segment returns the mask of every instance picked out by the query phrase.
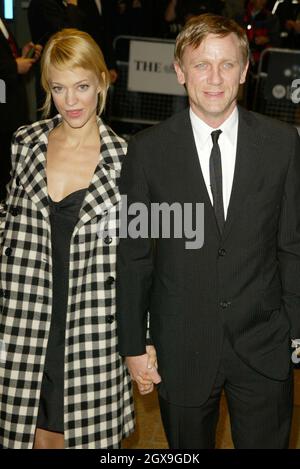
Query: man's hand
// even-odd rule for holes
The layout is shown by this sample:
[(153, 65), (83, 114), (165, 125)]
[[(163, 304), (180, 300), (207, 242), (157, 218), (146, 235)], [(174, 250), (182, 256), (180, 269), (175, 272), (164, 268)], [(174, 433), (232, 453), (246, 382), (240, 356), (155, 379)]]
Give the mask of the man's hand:
[(154, 384), (161, 382), (161, 378), (157, 371), (157, 361), (155, 348), (152, 346), (147, 346), (146, 349), (147, 353), (137, 356), (126, 357), (126, 363), (130, 373), (132, 379), (137, 383), (138, 387), (140, 393), (144, 395), (150, 393), (154, 388)]
[[(26, 43), (22, 50), (22, 57), (25, 58), (29, 58), (34, 60), (35, 63), (40, 58), (42, 50), (42, 46), (38, 44), (35, 45), (33, 42)], [(27, 55), (32, 49), (34, 50), (32, 55), (31, 57), (27, 57)]]
[(66, 2), (67, 4), (77, 6), (78, 4), (78, 0), (66, 0)]
[(23, 57), (19, 57), (16, 59), (18, 74), (24, 75), (24, 74), (28, 73), (32, 66), (35, 61), (34, 59), (31, 59)]

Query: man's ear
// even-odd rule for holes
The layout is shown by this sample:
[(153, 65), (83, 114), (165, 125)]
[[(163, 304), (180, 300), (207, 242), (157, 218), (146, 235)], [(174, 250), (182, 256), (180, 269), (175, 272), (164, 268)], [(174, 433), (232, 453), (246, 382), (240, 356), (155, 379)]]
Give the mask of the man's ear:
[(240, 78), (240, 84), (241, 84), (245, 83), (248, 69), (249, 65), (249, 61), (247, 61), (246, 65), (245, 65), (243, 70), (242, 71)]
[(183, 71), (179, 63), (175, 61), (174, 63), (174, 67), (177, 77), (177, 79), (180, 85), (184, 85), (185, 83), (185, 76)]

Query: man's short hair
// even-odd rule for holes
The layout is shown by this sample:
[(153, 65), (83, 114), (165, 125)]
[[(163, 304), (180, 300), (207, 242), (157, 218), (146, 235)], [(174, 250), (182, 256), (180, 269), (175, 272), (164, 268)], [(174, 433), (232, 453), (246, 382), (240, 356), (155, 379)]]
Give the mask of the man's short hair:
[(184, 52), (187, 46), (191, 46), (196, 49), (209, 34), (213, 34), (221, 37), (225, 37), (231, 33), (235, 34), (239, 42), (243, 64), (246, 65), (249, 59), (249, 45), (246, 33), (234, 20), (217, 15), (207, 14), (203, 14), (191, 18), (184, 27), (177, 37), (175, 47), (175, 61), (181, 64)]

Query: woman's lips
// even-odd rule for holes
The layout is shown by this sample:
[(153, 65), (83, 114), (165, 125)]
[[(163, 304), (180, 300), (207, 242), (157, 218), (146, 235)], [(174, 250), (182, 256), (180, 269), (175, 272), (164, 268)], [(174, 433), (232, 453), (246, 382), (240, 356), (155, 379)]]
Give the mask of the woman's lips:
[(82, 110), (66, 110), (67, 115), (72, 118), (77, 118), (81, 116), (82, 112)]

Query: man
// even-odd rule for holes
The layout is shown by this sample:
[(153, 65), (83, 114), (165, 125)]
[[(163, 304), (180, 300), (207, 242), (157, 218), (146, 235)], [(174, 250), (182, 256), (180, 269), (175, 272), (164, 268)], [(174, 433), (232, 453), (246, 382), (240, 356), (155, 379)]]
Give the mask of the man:
[(31, 35), (34, 42), (38, 42), (44, 46), (50, 37), (50, 36), (64, 28), (76, 28), (80, 29), (82, 25), (82, 15), (78, 7), (78, 0), (31, 0), (28, 11), (28, 17)]
[(111, 24), (113, 21), (111, 0), (78, 0), (78, 6), (83, 16), (82, 29), (91, 35), (102, 50), (110, 75), (111, 83), (115, 83), (117, 76), (115, 56), (113, 48), (111, 30)]
[(283, 47), (295, 49), (300, 49), (300, 0), (296, 3), (292, 0), (287, 0), (282, 3), (279, 3), (275, 13), (279, 20), (280, 21), (281, 33), (282, 42), (281, 46)]
[[(83, 16), (78, 6), (78, 0), (31, 0), (28, 10), (28, 18), (31, 36), (34, 43), (38, 43), (44, 46), (53, 34), (64, 28), (73, 28), (82, 29)], [(40, 84), (40, 68), (36, 67), (35, 72), (37, 106), (40, 110), (44, 104), (45, 96)], [(38, 112), (39, 118), (42, 118), (42, 113)]]
[[(127, 197), (128, 236), (122, 236), (119, 246), (117, 304), (120, 352), (126, 359), (131, 375), (143, 393), (151, 391), (154, 382), (161, 382), (158, 387), (162, 418), (170, 448), (214, 448), (221, 392), (225, 390), (230, 416), (233, 440), (236, 448), (284, 448), (288, 446), (292, 409), (291, 339), (300, 337), (300, 148), (298, 133), (292, 127), (236, 106), (239, 85), (245, 82), (248, 63), (248, 43), (244, 32), (233, 20), (211, 15), (202, 15), (191, 20), (177, 38), (175, 52), (175, 67), (179, 83), (186, 87), (191, 108), (135, 136), (129, 143), (128, 154), (123, 165), (120, 188)], [(204, 203), (204, 243), (201, 248), (187, 245), (187, 236), (151, 239), (146, 236), (136, 237), (132, 230), (135, 219), (133, 214), (137, 207), (146, 207), (148, 216), (155, 203), (175, 204), (183, 206), (184, 222), (190, 221), (191, 210), (185, 214), (183, 204), (192, 204), (194, 215), (196, 203)], [(146, 345), (147, 311), (150, 315), (150, 335), (153, 345)], [(158, 370), (155, 366), (155, 349), (157, 353)]]
[(242, 27), (246, 30), (252, 56), (252, 65), (255, 71), (259, 61), (262, 51), (269, 47), (280, 47), (280, 26), (278, 18), (274, 15), (266, 8), (267, 0), (250, 0), (246, 7), (245, 12), (241, 17), (237, 17), (237, 20)]
[[(15, 130), (20, 126), (28, 123), (27, 100), (24, 80), (24, 76), (31, 70), (32, 66), (39, 58), (42, 48), (38, 45), (35, 46), (31, 43), (26, 44), (21, 52), (16, 42), (5, 21), (0, 16), (0, 78), (5, 85), (4, 100), (0, 104), (0, 165), (1, 169), (0, 190), (0, 200), (4, 199), (6, 195), (5, 187), (9, 180), (10, 168), (10, 148), (12, 135)], [(34, 46), (34, 53), (31, 58), (25, 57)]]

